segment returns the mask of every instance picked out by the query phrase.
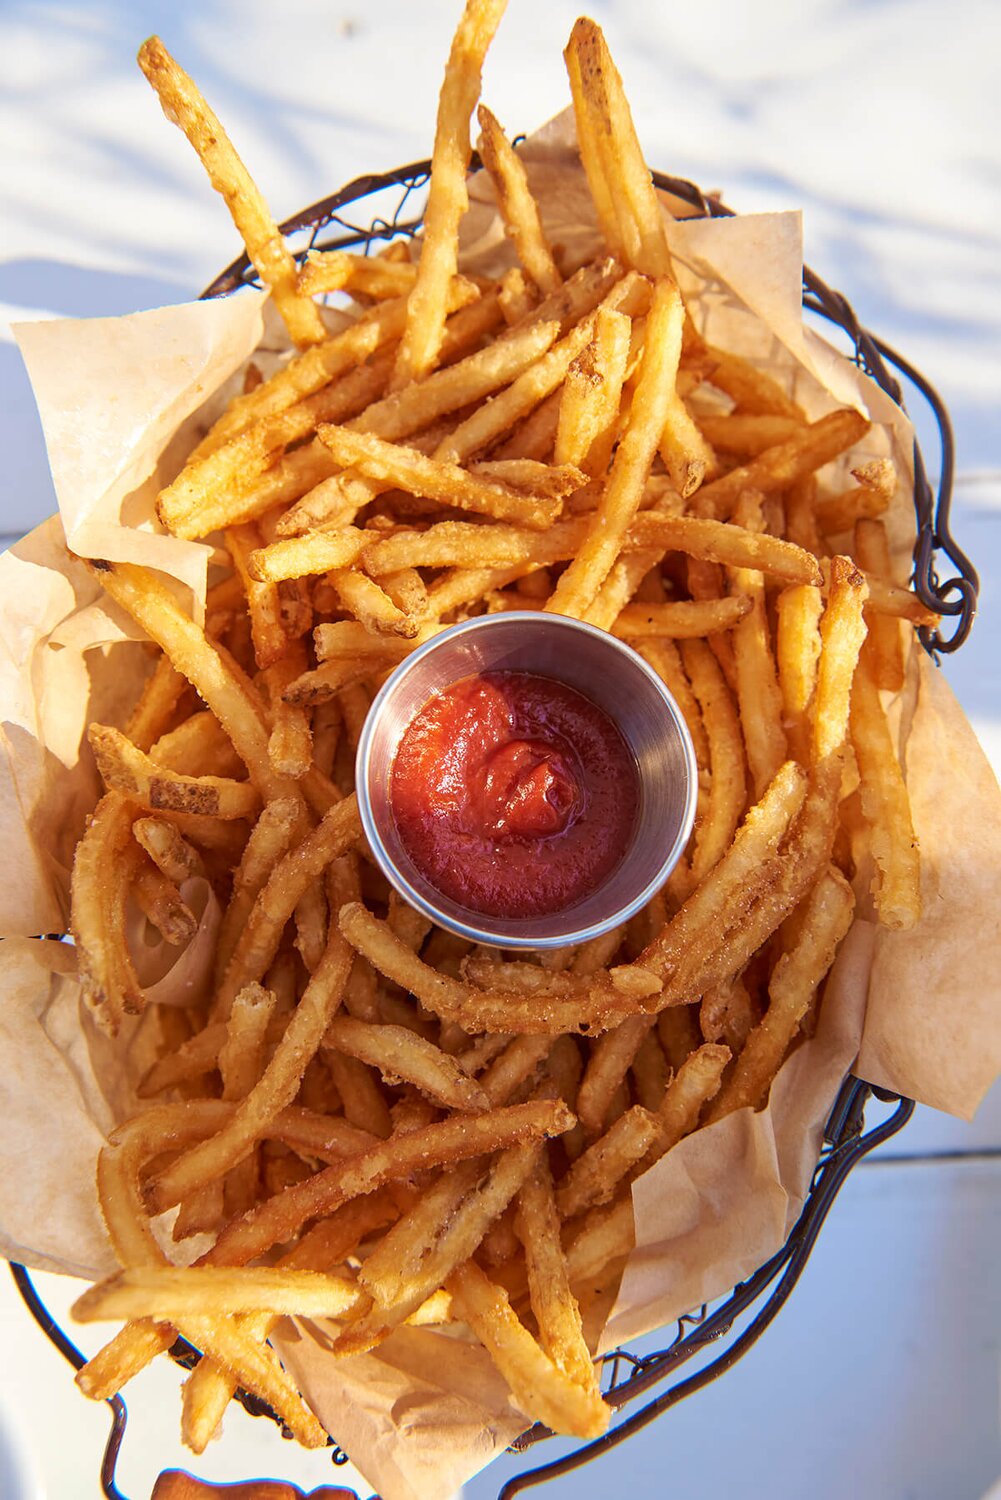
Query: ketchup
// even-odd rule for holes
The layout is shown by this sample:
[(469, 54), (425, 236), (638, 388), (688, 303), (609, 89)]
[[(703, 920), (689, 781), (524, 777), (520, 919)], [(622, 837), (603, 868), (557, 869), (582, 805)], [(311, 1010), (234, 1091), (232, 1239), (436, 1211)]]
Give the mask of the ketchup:
[(500, 671), (466, 677), (428, 701), (405, 731), (393, 764), (390, 788), (391, 806), (401, 841), (419, 871), (441, 893), (475, 912), (508, 918), (544, 915), (566, 908), (593, 892), (623, 857), (634, 824), (638, 800), (638, 772), (623, 737), (606, 714), (582, 694), (560, 682), (529, 673)]

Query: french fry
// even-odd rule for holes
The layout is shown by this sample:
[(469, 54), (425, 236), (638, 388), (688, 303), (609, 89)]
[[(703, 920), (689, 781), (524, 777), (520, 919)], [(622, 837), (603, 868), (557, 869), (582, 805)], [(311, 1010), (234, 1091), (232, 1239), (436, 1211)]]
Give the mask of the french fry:
[(217, 941), (215, 975), (216, 984), (221, 980), (256, 899), (274, 867), (287, 851), (299, 827), (300, 811), (297, 802), (291, 799), (276, 799), (265, 806), (248, 840), (234, 878), (230, 902), (224, 914)]
[(294, 261), (258, 189), (220, 123), (188, 75), (177, 64), (157, 37), (150, 37), (141, 47), (138, 57), (140, 67), (157, 94), (167, 119), (181, 128), (201, 159), (213, 188), (222, 195), (254, 263), (268, 288), (295, 344), (303, 346), (323, 340), (325, 328), (315, 305), (299, 291)]
[(124, 1270), (91, 1287), (74, 1303), (70, 1314), (80, 1323), (134, 1318), (143, 1314), (166, 1320), (196, 1316), (224, 1317), (243, 1312), (266, 1311), (277, 1315), (330, 1317), (337, 1318), (351, 1311), (363, 1296), (356, 1283), (346, 1278), (312, 1271), (271, 1268), (166, 1267)]
[(245, 589), (250, 618), (255, 657), (258, 668), (265, 669), (282, 659), (288, 651), (290, 643), (282, 622), (278, 589), (275, 583), (258, 581), (250, 571), (250, 559), (263, 543), (260, 533), (255, 524), (249, 523), (229, 528), (226, 534), (227, 546)]
[(90, 564), (105, 591), (134, 618), (160, 646), (176, 668), (189, 680), (222, 725), (249, 770), (251, 779), (265, 798), (296, 794), (292, 785), (272, 772), (267, 752), (267, 737), (253, 700), (230, 660), (208, 642), (202, 631), (184, 614), (158, 575), (132, 564), (97, 562)]
[(855, 410), (846, 409), (834, 412), (814, 423), (804, 427), (799, 435), (773, 448), (766, 450), (747, 464), (737, 468), (701, 488), (695, 509), (699, 516), (721, 520), (729, 518), (743, 491), (753, 489), (767, 495), (813, 473), (846, 449), (860, 441), (870, 426)]
[[(766, 609), (764, 577), (760, 571), (742, 566), (728, 568), (731, 587), (736, 596), (751, 600), (751, 609), (732, 631), (736, 682), (748, 765), (756, 799), (760, 797), (788, 755), (787, 744), (782, 722), (782, 699), (770, 638)], [(744, 523), (761, 521), (761, 501), (750, 492), (746, 492), (738, 503), (735, 519)]]
[(188, 878), (204, 874), (204, 865), (201, 857), (172, 824), (163, 818), (141, 817), (134, 822), (132, 832), (137, 841), (145, 850), (162, 874), (170, 881), (179, 887)]
[(524, 1250), (531, 1306), (538, 1327), (540, 1343), (552, 1362), (583, 1390), (598, 1396), (597, 1375), (584, 1338), (579, 1308), (571, 1290), (560, 1238), (560, 1221), (554, 1196), (552, 1178), (545, 1156), (540, 1154), (533, 1170), (522, 1186), (517, 1199), (515, 1230)]
[(616, 1028), (607, 1032), (596, 1041), (578, 1090), (576, 1112), (585, 1131), (592, 1137), (599, 1133), (607, 1119), (614, 1095), (631, 1067), (635, 1054), (653, 1022), (650, 1017), (642, 1015), (627, 1018)]
[(188, 777), (158, 765), (136, 747), (122, 734), (109, 726), (91, 724), (87, 736), (108, 790), (119, 790), (144, 807), (231, 819), (253, 817), (261, 805), (259, 795), (253, 784), (212, 776)]
[(481, 132), (477, 144), (479, 155), (493, 182), (499, 208), (508, 233), (514, 242), (521, 265), (542, 292), (553, 292), (563, 284), (541, 225), (537, 206), (530, 190), (524, 167), (492, 112), (481, 104), (476, 112)]
[(773, 378), (736, 353), (707, 344), (705, 352), (710, 362), (709, 381), (731, 397), (740, 413), (783, 417), (791, 421), (804, 422), (804, 415), (801, 409)]
[(903, 776), (895, 754), (876, 680), (877, 663), (866, 642), (854, 677), (851, 702), (850, 733), (859, 772), (861, 807), (867, 824), (876, 871), (872, 889), (880, 922), (889, 928), (904, 929), (914, 926), (921, 915), (920, 857)]
[(191, 940), (197, 930), (198, 922), (191, 910), (184, 904), (176, 884), (159, 869), (147, 862), (139, 868), (133, 879), (132, 894), (146, 918), (159, 930), (164, 940), (174, 946), (183, 946)]
[(610, 201), (617, 221), (618, 237), (630, 265), (652, 277), (670, 276), (672, 268), (660, 209), (649, 172), (643, 159), (620, 76), (612, 60), (600, 28), (586, 17), (576, 21), (565, 55), (570, 73), (579, 133), (581, 111), (577, 103), (580, 96), (586, 118), (585, 136), (595, 143), (601, 174), (595, 173), (582, 147), (582, 157), (603, 226), (608, 212), (604, 205)]
[(468, 1323), (485, 1346), (510, 1387), (514, 1401), (524, 1410), (533, 1413), (554, 1431), (587, 1438), (598, 1437), (606, 1428), (611, 1413), (595, 1390), (584, 1390), (566, 1375), (546, 1356), (517, 1318), (503, 1289), (492, 1283), (472, 1260), (452, 1272), (447, 1284), (458, 1316)]
[(397, 389), (426, 376), (436, 365), (442, 339), (446, 312), (446, 290), (457, 268), (459, 222), (468, 204), (465, 177), (471, 153), (469, 121), (479, 95), (484, 56), (505, 8), (506, 0), (468, 0), (454, 37), (439, 102), (428, 200), (424, 217), (424, 232), (417, 279), (408, 299), (407, 322), (399, 348), (393, 382)]
[(556, 464), (574, 464), (591, 476), (599, 476), (607, 470), (616, 427), (629, 354), (631, 324), (625, 314), (603, 306), (596, 314), (593, 339), (569, 365), (560, 400), (554, 455)]
[(115, 1036), (125, 1015), (142, 1011), (146, 1002), (124, 935), (124, 907), (132, 866), (126, 856), (135, 809), (125, 797), (112, 790), (100, 801), (76, 850), (71, 885), (72, 929), (84, 1002), (101, 1028)]
[(381, 299), (408, 295), (416, 279), (417, 265), (409, 261), (388, 262), (384, 258), (334, 250), (322, 251), (310, 250), (299, 268), (298, 283), (300, 292), (308, 297), (341, 290), (355, 291)]
[(354, 1126), (379, 1139), (387, 1139), (392, 1131), (392, 1119), (375, 1074), (365, 1063), (332, 1048), (323, 1047), (323, 1059), (340, 1096), (345, 1118)]
[(763, 1100), (818, 986), (832, 964), (836, 950), (851, 923), (855, 900), (850, 887), (838, 871), (829, 868), (819, 879), (808, 898), (801, 936), (796, 946), (781, 957), (769, 981), (769, 1005), (763, 1020), (754, 1028), (737, 1059), (733, 1073), (711, 1107), (706, 1122), (711, 1123), (743, 1106), (758, 1107)]
[(629, 641), (662, 638), (688, 640), (702, 637), (714, 632), (731, 630), (750, 613), (752, 605), (750, 600), (737, 594), (727, 598), (700, 600), (686, 600), (655, 605), (639, 604), (627, 605), (616, 617), (612, 633)]
[(806, 585), (782, 590), (776, 601), (777, 622), (776, 653), (779, 685), (781, 690), (783, 721), (790, 753), (803, 763), (807, 763), (810, 730), (809, 711), (815, 689), (817, 668), (821, 647), (819, 625), (823, 604), (819, 589)]
[(686, 672), (678, 647), (669, 639), (641, 641), (636, 648), (645, 661), (655, 670), (665, 683), (680, 709), (692, 740), (697, 762), (700, 770), (708, 769), (710, 762), (710, 745), (700, 706)]
[(489, 1107), (489, 1099), (460, 1064), (436, 1047), (411, 1031), (392, 1025), (373, 1025), (347, 1017), (335, 1017), (327, 1028), (325, 1044), (375, 1067), (386, 1076), (408, 1080), (433, 1099), (448, 1107), (459, 1110), (483, 1110)]
[(187, 687), (186, 678), (176, 670), (168, 657), (161, 655), (146, 682), (141, 696), (126, 725), (126, 734), (141, 750), (148, 751), (170, 726), (176, 709)]
[(662, 1128), (659, 1116), (637, 1104), (620, 1116), (609, 1129), (579, 1156), (561, 1182), (556, 1195), (556, 1206), (565, 1220), (612, 1199), (621, 1180), (630, 1169), (643, 1160), (660, 1137)]
[(312, 533), (276, 541), (253, 552), (248, 564), (251, 576), (263, 582), (273, 584), (289, 579), (351, 567), (360, 557), (366, 541), (364, 533), (350, 525), (336, 531)]
[(396, 605), (385, 590), (371, 578), (356, 570), (338, 570), (331, 578), (343, 608), (355, 617), (369, 633), (398, 635), (411, 640), (419, 632), (419, 623)]
[(616, 453), (610, 475), (589, 535), (578, 557), (563, 574), (547, 609), (580, 617), (592, 603), (614, 561), (624, 535), (638, 508), (652, 461), (664, 427), (680, 353), (680, 321), (684, 313), (676, 284), (665, 278), (657, 283), (647, 325), (647, 335), (639, 380), (627, 424)]
[(541, 529), (556, 519), (559, 504), (539, 496), (528, 497), (496, 481), (485, 481), (441, 458), (428, 458), (414, 450), (391, 444), (370, 435), (324, 425), (318, 432), (338, 463), (354, 466), (373, 479), (403, 488), (410, 493), (438, 500), (451, 505)]
[(261, 1205), (249, 1215), (227, 1227), (204, 1259), (207, 1264), (245, 1264), (277, 1243), (288, 1241), (307, 1220), (320, 1217), (387, 1182), (405, 1179), (412, 1171), (459, 1162), (529, 1140), (537, 1140), (570, 1128), (574, 1118), (563, 1104), (540, 1101), (506, 1107), (482, 1114), (453, 1118), (393, 1137), (335, 1167), (328, 1168)]
[(523, 996), (498, 992), (479, 993), (430, 968), (393, 935), (390, 929), (358, 903), (350, 903), (340, 910), (340, 926), (349, 942), (386, 976), (417, 997), (425, 1007), (446, 1020), (453, 1020), (469, 1031), (507, 1032), (515, 1028), (532, 1035), (553, 1034), (584, 1027), (604, 1029), (632, 1007), (610, 987), (594, 986), (592, 993), (578, 997)]
[[(899, 692), (904, 683), (904, 651), (902, 635), (898, 620), (888, 615), (872, 613), (868, 619), (867, 654), (877, 687), (892, 692)], [(860, 566), (869, 574), (888, 581), (891, 576), (891, 564), (885, 525), (879, 519), (858, 519), (854, 527), (853, 553)]]
[(667, 1090), (657, 1117), (661, 1135), (647, 1158), (646, 1165), (650, 1165), (696, 1128), (703, 1109), (718, 1093), (723, 1072), (731, 1057), (729, 1049), (721, 1044), (705, 1043), (690, 1054), (682, 1064)]
[(789, 542), (739, 525), (686, 515), (675, 515), (651, 509), (637, 516), (629, 531), (629, 544), (643, 547), (660, 546), (665, 551), (681, 551), (692, 557), (725, 564), (734, 568), (753, 569), (790, 583), (820, 585), (823, 574), (815, 557)]
[[(816, 521), (821, 530), (828, 535), (850, 532), (858, 521), (880, 517), (888, 508), (896, 487), (896, 476), (892, 461), (883, 459), (852, 469), (857, 482), (856, 487), (818, 500), (815, 506)], [(857, 555), (862, 567), (878, 569), (879, 564)]]
[(733, 414), (721, 415), (705, 413), (699, 415), (698, 422), (705, 437), (714, 447), (725, 452), (752, 457), (797, 437), (803, 424), (800, 418), (771, 414)]

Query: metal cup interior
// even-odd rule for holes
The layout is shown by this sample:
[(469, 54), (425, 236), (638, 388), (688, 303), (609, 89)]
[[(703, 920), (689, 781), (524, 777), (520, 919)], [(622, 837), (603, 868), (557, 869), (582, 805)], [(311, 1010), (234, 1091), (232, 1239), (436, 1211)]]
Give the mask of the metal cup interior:
[[(580, 943), (608, 931), (638, 911), (662, 885), (685, 848), (695, 818), (697, 770), (692, 743), (680, 711), (658, 675), (631, 648), (605, 632), (566, 617), (535, 612), (512, 612), (479, 617), (448, 629), (412, 653), (390, 676), (372, 704), (357, 750), (356, 781), (362, 825), (376, 861), (398, 893), (437, 924), (473, 942), (513, 949), (543, 949)], [(409, 724), (430, 699), (464, 677), (488, 671), (524, 672), (555, 679), (577, 690), (603, 710), (618, 728), (633, 755), (638, 773), (638, 806), (632, 834), (618, 864), (595, 891), (559, 912), (538, 916), (507, 918), (475, 912), (440, 893), (418, 870), (400, 840), (391, 808), (390, 780), (397, 749)]]

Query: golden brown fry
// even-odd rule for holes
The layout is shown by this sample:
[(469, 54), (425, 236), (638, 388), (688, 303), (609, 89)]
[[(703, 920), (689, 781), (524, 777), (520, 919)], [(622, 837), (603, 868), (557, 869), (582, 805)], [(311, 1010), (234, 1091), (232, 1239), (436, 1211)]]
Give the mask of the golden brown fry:
[[(141, 1012), (146, 1001), (125, 939), (125, 902), (131, 875), (141, 857), (130, 836), (135, 809), (121, 793), (111, 791), (99, 803), (76, 850), (71, 883), (72, 928), (83, 998), (101, 1029), (115, 1036), (125, 1014)], [(130, 844), (136, 855), (134, 862), (126, 855)]]
[(408, 300), (407, 322), (399, 348), (393, 382), (397, 389), (426, 376), (436, 365), (442, 340), (447, 307), (446, 290), (457, 268), (459, 222), (469, 203), (465, 182), (471, 153), (469, 120), (479, 97), (483, 59), (506, 5), (506, 0), (467, 0), (452, 43), (439, 102), (428, 199), (424, 215), (424, 226), (417, 280)]
[(708, 1113), (708, 1124), (741, 1107), (757, 1107), (764, 1102), (771, 1084), (820, 983), (833, 962), (837, 947), (851, 923), (855, 901), (850, 887), (841, 874), (831, 867), (820, 877), (807, 899), (801, 935), (795, 947), (781, 956), (769, 982), (769, 1005), (763, 1020), (753, 1029), (737, 1061), (733, 1072)]
[(708, 745), (708, 763), (711, 773), (708, 804), (704, 813), (697, 818), (691, 862), (690, 883), (693, 888), (699, 885), (730, 845), (745, 805), (746, 784), (743, 736), (735, 706), (721, 672), (708, 647), (702, 641), (690, 640), (682, 644), (682, 658), (699, 710)]
[[(856, 486), (839, 494), (818, 499), (814, 507), (817, 524), (825, 534), (834, 535), (851, 531), (857, 521), (881, 516), (888, 509), (896, 487), (896, 474), (891, 460), (882, 459), (854, 468), (852, 472), (857, 482)], [(871, 563), (859, 556), (858, 560), (864, 568), (879, 570), (879, 563)]]
[(159, 98), (167, 119), (181, 128), (201, 159), (214, 189), (222, 195), (247, 248), (247, 252), (269, 290), (294, 342), (300, 346), (318, 343), (326, 334), (317, 307), (298, 290), (295, 263), (258, 189), (220, 123), (188, 75), (177, 64), (157, 37), (150, 37), (137, 54), (140, 66)]
[(158, 868), (147, 861), (140, 866), (133, 879), (132, 892), (137, 904), (149, 922), (158, 929), (164, 940), (174, 946), (183, 946), (191, 940), (197, 930), (198, 922), (191, 910), (184, 904), (176, 884)]
[(752, 607), (750, 599), (735, 595), (728, 598), (681, 601), (655, 605), (639, 604), (627, 605), (616, 617), (612, 633), (626, 640), (666, 638), (685, 640), (702, 637), (714, 632), (730, 630), (749, 614)]
[(876, 870), (872, 888), (880, 922), (887, 927), (901, 929), (915, 926), (921, 915), (920, 856), (905, 785), (881, 702), (875, 675), (875, 663), (867, 642), (853, 680), (851, 705), (850, 732), (859, 772), (862, 811), (869, 828), (870, 842)]
[(568, 367), (560, 402), (554, 454), (555, 462), (573, 464), (592, 476), (603, 475), (607, 469), (616, 430), (629, 353), (631, 325), (626, 314), (603, 307), (596, 313), (593, 339)]
[(227, 529), (226, 536), (227, 546), (244, 586), (249, 611), (255, 658), (258, 668), (265, 669), (286, 656), (290, 643), (282, 622), (278, 589), (275, 583), (258, 581), (250, 572), (250, 559), (262, 543), (260, 532), (253, 522)]
[(566, 54), (580, 136), (579, 92), (586, 119), (585, 136), (594, 141), (601, 179), (597, 192), (587, 154), (582, 147), (582, 157), (603, 226), (605, 221), (604, 205), (611, 201), (618, 228), (618, 237), (630, 265), (652, 277), (670, 276), (672, 271), (661, 209), (638, 141), (621, 80), (599, 26), (585, 17), (574, 24)]
[(699, 425), (708, 442), (722, 451), (745, 456), (756, 456), (797, 436), (803, 426), (802, 419), (771, 414), (733, 414), (721, 415), (705, 413), (698, 416)]
[(339, 925), (350, 943), (382, 973), (418, 998), (425, 1007), (446, 1020), (454, 1020), (469, 1032), (505, 1032), (517, 1029), (532, 1035), (552, 1034), (584, 1028), (603, 1029), (632, 1008), (627, 1000), (616, 994), (611, 985), (595, 984), (590, 995), (568, 997), (507, 995), (499, 992), (479, 993), (432, 969), (393, 935), (389, 927), (356, 902), (341, 908)]
[[(891, 616), (872, 612), (868, 620), (867, 653), (877, 688), (898, 693), (904, 681), (904, 645), (899, 621)], [(854, 526), (854, 556), (863, 570), (879, 579), (889, 581), (892, 575), (887, 534), (884, 524), (876, 519), (859, 519)]]
[(859, 442), (868, 430), (869, 424), (857, 411), (847, 409), (834, 412), (803, 429), (800, 435), (764, 452), (750, 462), (701, 488), (695, 508), (698, 515), (723, 520), (730, 516), (743, 491), (753, 489), (765, 494), (781, 489), (814, 472), (846, 449)]
[(669, 639), (641, 641), (636, 648), (644, 659), (664, 681), (681, 712), (692, 739), (699, 770), (708, 770), (710, 763), (710, 747), (702, 712), (687, 675), (678, 647)]
[(517, 1318), (503, 1289), (491, 1282), (473, 1261), (468, 1261), (450, 1275), (448, 1283), (457, 1315), (467, 1322), (481, 1340), (510, 1387), (513, 1398), (520, 1408), (535, 1415), (554, 1431), (587, 1438), (599, 1436), (606, 1428), (611, 1414), (595, 1389), (585, 1390), (562, 1372), (540, 1348)]
[(146, 682), (141, 696), (126, 725), (126, 734), (142, 751), (149, 751), (152, 746), (170, 727), (176, 709), (187, 686), (185, 677), (176, 670), (168, 657), (161, 655)]
[(819, 624), (824, 604), (819, 589), (807, 585), (783, 590), (776, 600), (777, 619), (776, 652), (779, 682), (783, 703), (783, 721), (790, 753), (805, 764), (809, 755), (810, 728), (809, 711), (813, 696), (821, 647)]
[[(737, 692), (748, 764), (755, 796), (759, 799), (788, 755), (782, 720), (782, 698), (770, 641), (763, 574), (754, 569), (742, 566), (728, 569), (732, 592), (751, 601), (751, 609), (732, 631)], [(747, 491), (738, 503), (735, 518), (753, 532), (761, 523), (760, 499)]]
[(217, 940), (215, 978), (216, 984), (221, 980), (259, 892), (266, 882), (274, 867), (287, 851), (299, 827), (300, 809), (293, 799), (278, 799), (265, 806), (248, 840), (234, 878), (230, 903), (224, 915)]
[(580, 1122), (591, 1137), (600, 1133), (607, 1119), (615, 1093), (628, 1073), (637, 1050), (653, 1023), (652, 1017), (641, 1015), (627, 1018), (616, 1028), (605, 1033), (593, 1045), (591, 1055), (580, 1084), (575, 1108)]
[(347, 1017), (335, 1017), (327, 1029), (323, 1043), (373, 1066), (386, 1077), (411, 1081), (424, 1093), (447, 1107), (459, 1110), (484, 1110), (490, 1103), (482, 1089), (467, 1073), (461, 1064), (412, 1031), (393, 1025), (374, 1025)]
[(729, 1049), (721, 1044), (705, 1043), (690, 1054), (682, 1064), (667, 1090), (658, 1114), (660, 1137), (647, 1159), (647, 1166), (658, 1159), (695, 1129), (705, 1105), (716, 1096), (719, 1090), (723, 1072), (731, 1057)]
[(222, 1080), (224, 1101), (237, 1101), (246, 1097), (259, 1080), (263, 1069), (268, 1026), (275, 1009), (276, 995), (257, 984), (250, 984), (242, 989), (236, 997), (227, 1025), (225, 1038), (219, 1051), (218, 1065)]
[(615, 560), (625, 534), (641, 502), (643, 490), (664, 427), (680, 354), (680, 322), (684, 312), (676, 284), (665, 278), (657, 283), (647, 323), (647, 333), (640, 375), (627, 423), (616, 453), (611, 472), (588, 537), (578, 557), (563, 574), (547, 609), (579, 617), (588, 609)]
[(366, 541), (365, 533), (352, 526), (344, 526), (335, 531), (312, 533), (276, 541), (254, 552), (249, 561), (251, 577), (270, 583), (352, 566), (360, 556)]
[(122, 792), (143, 806), (156, 810), (183, 812), (229, 819), (254, 817), (260, 805), (260, 795), (251, 783), (211, 776), (189, 777), (160, 766), (137, 748), (120, 732), (108, 726), (92, 724), (88, 732), (88, 738), (107, 788)]
[(573, 1117), (563, 1104), (540, 1101), (506, 1107), (480, 1115), (456, 1117), (393, 1137), (335, 1167), (328, 1168), (266, 1202), (242, 1220), (229, 1225), (205, 1259), (208, 1264), (245, 1264), (277, 1243), (289, 1240), (306, 1221), (326, 1215), (346, 1202), (388, 1182), (406, 1178), (414, 1171), (461, 1161), (523, 1142), (558, 1134), (572, 1125)]
[(339, 1317), (354, 1309), (363, 1295), (356, 1283), (346, 1278), (307, 1270), (275, 1268), (161, 1267), (123, 1270), (93, 1286), (74, 1303), (70, 1313), (77, 1322), (129, 1319), (145, 1315), (164, 1320), (191, 1316), (224, 1317), (243, 1312), (264, 1311), (277, 1315)]
[(829, 598), (820, 623), (821, 653), (819, 658), (813, 722), (812, 755), (814, 765), (820, 767), (839, 754), (847, 731), (850, 696), (855, 669), (866, 631), (862, 608), (868, 593), (866, 580), (848, 557), (836, 557), (831, 561)]
[(323, 251), (309, 250), (299, 270), (298, 282), (300, 292), (310, 297), (340, 290), (350, 290), (381, 299), (408, 295), (416, 279), (417, 265), (409, 261), (388, 262), (385, 258), (334, 250)]
[(635, 1105), (620, 1116), (573, 1164), (561, 1182), (556, 1197), (556, 1206), (564, 1219), (575, 1216), (590, 1208), (607, 1202), (613, 1197), (622, 1178), (638, 1163), (642, 1161), (661, 1136), (662, 1128), (660, 1117), (639, 1105)]
[(145, 817), (136, 819), (132, 831), (137, 841), (150, 857), (165, 877), (178, 886), (191, 877), (205, 874), (202, 858), (171, 823), (161, 818)]
[(371, 578), (356, 570), (338, 570), (330, 576), (343, 609), (353, 615), (370, 634), (389, 634), (411, 639), (418, 634), (419, 623), (396, 605), (385, 590)]
[(713, 346), (706, 346), (706, 354), (710, 362), (709, 381), (732, 398), (740, 413), (776, 416), (803, 424), (804, 415), (801, 409), (774, 379), (739, 355)]
[(681, 551), (694, 558), (726, 564), (734, 568), (753, 569), (791, 583), (820, 585), (823, 576), (817, 559), (803, 549), (779, 538), (732, 523), (724, 523), (694, 516), (672, 514), (653, 509), (638, 515), (629, 530), (628, 543), (639, 547), (660, 546), (665, 551)]
[(584, 1338), (579, 1307), (570, 1288), (566, 1262), (560, 1239), (560, 1220), (554, 1196), (552, 1178), (546, 1158), (540, 1153), (537, 1163), (518, 1194), (515, 1231), (523, 1246), (532, 1311), (537, 1323), (541, 1345), (554, 1364), (583, 1390), (598, 1394), (597, 1374)]
[(215, 1015), (225, 1019), (236, 994), (243, 985), (261, 978), (276, 954), (285, 925), (307, 888), (320, 877), (328, 865), (356, 841), (361, 833), (356, 799), (352, 796), (334, 805), (317, 826), (275, 865), (258, 895), (236, 942), (231, 959), (215, 994)]
[(369, 477), (401, 488), (412, 494), (439, 500), (447, 504), (541, 529), (555, 520), (559, 509), (558, 503), (539, 496), (527, 496), (499, 482), (485, 481), (441, 458), (429, 458), (412, 449), (390, 444), (371, 435), (353, 432), (324, 424), (318, 433), (339, 463), (356, 467)]
[(209, 642), (202, 631), (181, 610), (160, 575), (131, 564), (95, 562), (90, 565), (107, 593), (161, 646), (178, 671), (188, 678), (224, 729), (249, 770), (251, 779), (265, 798), (294, 794), (294, 786), (273, 773), (267, 754), (267, 738), (255, 702), (231, 660)]
[(491, 111), (481, 104), (476, 112), (481, 131), (476, 148), (493, 183), (499, 209), (508, 233), (514, 242), (521, 264), (542, 292), (553, 292), (563, 284), (542, 228), (538, 208), (530, 190), (524, 166)]

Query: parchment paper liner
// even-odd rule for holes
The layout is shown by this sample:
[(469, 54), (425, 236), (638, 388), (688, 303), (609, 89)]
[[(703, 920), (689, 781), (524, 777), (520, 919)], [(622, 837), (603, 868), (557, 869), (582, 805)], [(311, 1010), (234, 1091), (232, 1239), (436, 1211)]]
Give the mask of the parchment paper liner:
[[(84, 734), (93, 718), (122, 723), (150, 661), (130, 626), (65, 550), (63, 526), (75, 551), (158, 566), (188, 587), (199, 611), (211, 547), (164, 537), (153, 517), (152, 498), (228, 395), (263, 329), (260, 297), (236, 298), (88, 322), (58, 321), (18, 329), (42, 416), (61, 512), (0, 559), (0, 828), (10, 873), (0, 894), (0, 964), (1, 1104), (10, 1128), (0, 1135), (0, 1250), (31, 1266), (92, 1277), (114, 1267), (93, 1191), (94, 1163), (106, 1130), (137, 1107), (132, 1087), (152, 1056), (152, 1027), (134, 1021), (114, 1046), (99, 1036), (82, 1011), (67, 947), (22, 939), (65, 929), (72, 851), (98, 790)], [(999, 1070), (1001, 1042), (998, 1002), (1001, 894), (1001, 796), (985, 758), (941, 675), (915, 650), (900, 708), (900, 741), (923, 858), (924, 917), (912, 933), (892, 934), (866, 920), (867, 894), (831, 977), (817, 1035), (788, 1058), (761, 1113), (740, 1112), (682, 1142), (633, 1188), (638, 1242), (601, 1341), (606, 1350), (727, 1291), (781, 1247), (805, 1200), (830, 1106), (853, 1060), (861, 1077), (968, 1118)], [(373, 1354), (337, 1362), (324, 1352), (322, 1326), (286, 1324), (279, 1349), (320, 1418), (385, 1500), (440, 1500), (507, 1445), (524, 1426), (485, 1354), (450, 1330), (404, 1329)], [(906, 577), (913, 523), (907, 496), (912, 438), (910, 426), (881, 390), (802, 325), (800, 216), (781, 214), (668, 224), (679, 276), (686, 291), (698, 286), (707, 336), (766, 365), (814, 417), (837, 405), (856, 405), (874, 420), (863, 457), (892, 455), (903, 482), (891, 520), (900, 577)], [(595, 243), (590, 207), (572, 146), (572, 124), (562, 115), (525, 145), (530, 174), (552, 239), (577, 252)], [(464, 234), (466, 267), (492, 271), (511, 262), (486, 183), (474, 178)], [(279, 343), (271, 322), (257, 362), (272, 363)]]

